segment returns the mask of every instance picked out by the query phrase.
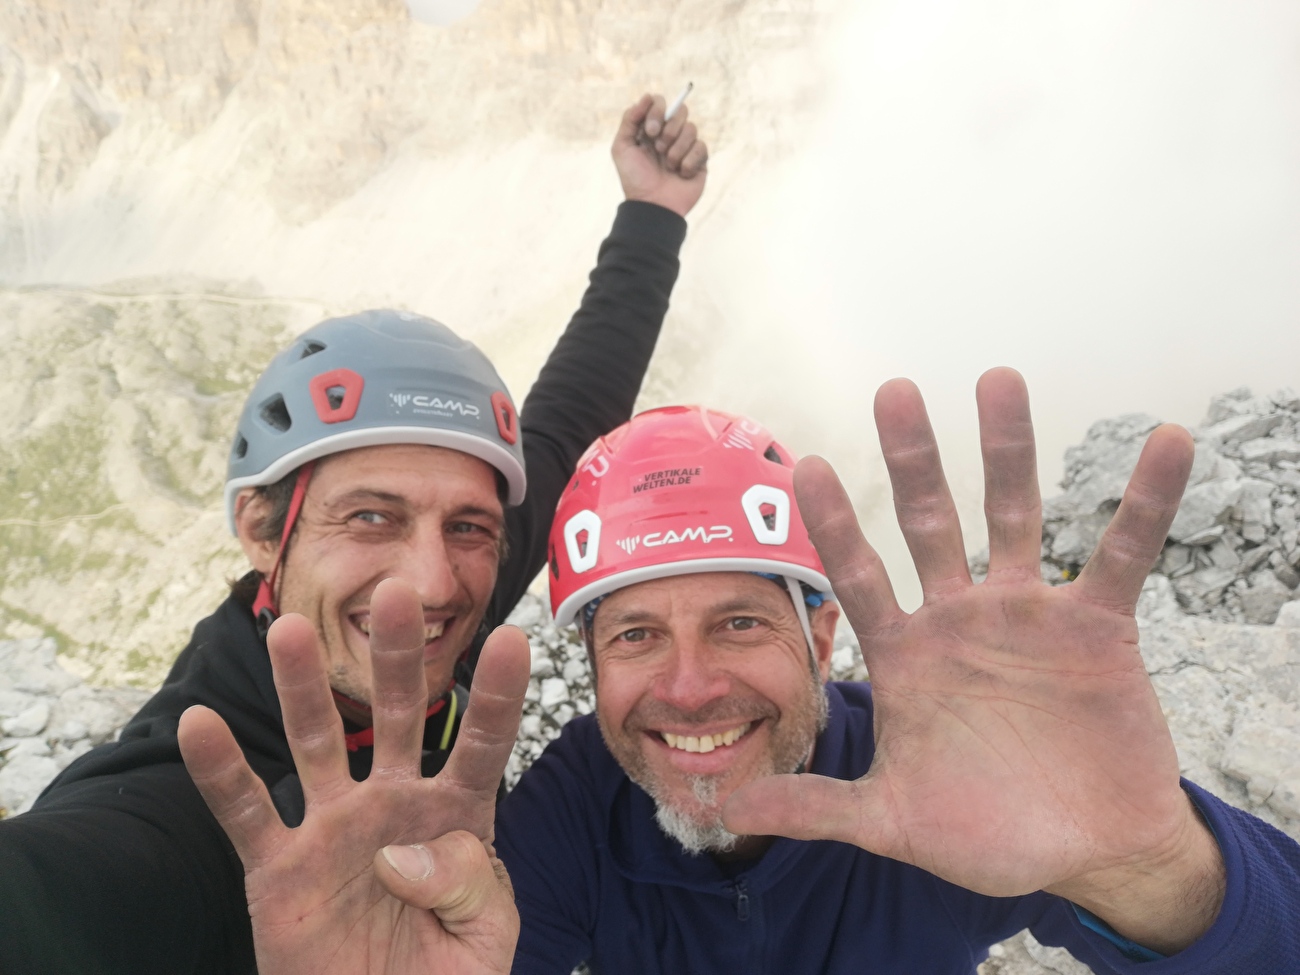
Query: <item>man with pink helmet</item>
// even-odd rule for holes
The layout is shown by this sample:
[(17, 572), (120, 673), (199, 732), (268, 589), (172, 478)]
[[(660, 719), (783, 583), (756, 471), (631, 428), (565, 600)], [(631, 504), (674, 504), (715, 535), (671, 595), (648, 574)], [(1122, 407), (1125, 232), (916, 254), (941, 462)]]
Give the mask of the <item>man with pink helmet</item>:
[[(697, 407), (671, 407), (644, 413), (595, 443), (584, 455), (558, 507), (548, 550), (551, 604), (559, 626), (579, 618), (594, 666), (605, 742), (631, 778), (655, 800), (658, 824), (691, 852), (753, 849), (753, 837), (741, 842), (721, 825), (721, 805), (736, 785), (761, 775), (800, 771), (812, 756), (814, 739), (825, 725), (827, 704), (822, 686), (827, 677), (838, 608), (826, 599), (831, 587), (793, 501), (793, 456), (754, 420)], [(698, 661), (689, 659), (665, 679), (664, 668), (680, 658), (668, 646), (684, 626), (700, 631), (699, 654), (725, 658), (726, 682), (694, 671)], [(658, 688), (654, 697), (639, 696), (646, 685)]]
[[(978, 386), (990, 539), (990, 574), (981, 585), (970, 580), (957, 518), (919, 392), (905, 380), (885, 384), (875, 410), (900, 522), (922, 581), (925, 603), (911, 615), (899, 609), (881, 562), (862, 536), (846, 494), (824, 461), (800, 463), (753, 420), (696, 407), (642, 413), (591, 446), (562, 497), (550, 535), (548, 580), (557, 623), (576, 621), (588, 647), (597, 712), (571, 721), (498, 808), (496, 846), (514, 885), (521, 927), (513, 972), (565, 975), (583, 961), (595, 972), (972, 974), (991, 945), (1028, 926), (1042, 942), (1065, 946), (1099, 973), (1300, 972), (1300, 845), (1179, 777), (1172, 740), (1137, 649), (1133, 607), (1177, 507), (1192, 457), (1187, 432), (1168, 426), (1153, 433), (1112, 525), (1077, 582), (1050, 588), (1038, 576), (1041, 512), (1027, 394), (1018, 373), (988, 372)], [(839, 606), (827, 598), (830, 579), (857, 631), (872, 684), (825, 684)]]

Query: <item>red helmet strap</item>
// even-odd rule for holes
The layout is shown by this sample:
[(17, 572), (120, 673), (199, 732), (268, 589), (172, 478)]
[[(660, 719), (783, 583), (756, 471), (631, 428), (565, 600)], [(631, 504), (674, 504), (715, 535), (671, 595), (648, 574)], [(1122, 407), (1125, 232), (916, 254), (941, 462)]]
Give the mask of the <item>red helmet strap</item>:
[(263, 634), (278, 615), (278, 610), (275, 589), (278, 574), (287, 553), (287, 544), (294, 528), (304, 500), (307, 487), (314, 469), (315, 461), (308, 461), (299, 470), (286, 516), (276, 560), (270, 573), (262, 577), (252, 609), (253, 615), (261, 625), (264, 620)]

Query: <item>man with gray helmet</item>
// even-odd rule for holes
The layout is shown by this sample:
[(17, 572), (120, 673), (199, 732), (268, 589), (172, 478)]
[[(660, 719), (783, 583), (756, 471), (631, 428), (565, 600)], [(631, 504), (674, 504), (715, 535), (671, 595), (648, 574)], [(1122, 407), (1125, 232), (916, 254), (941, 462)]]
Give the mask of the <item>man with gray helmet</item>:
[[(212, 616), (199, 623), (164, 685), (114, 742), (71, 764), (28, 813), (0, 824), (0, 970), (29, 972), (241, 972), (255, 969), (249, 914), (262, 906), (244, 880), (249, 848), (219, 826), (180, 761), (180, 715), (196, 704), (215, 712), (186, 749), (229, 746), (256, 778), (285, 826), (302, 823), (315, 783), (295, 773), (296, 728), (287, 728), (279, 701), (295, 691), (293, 660), (319, 662), (345, 734), (344, 779), (382, 778), (389, 767), (382, 728), (392, 710), (419, 708), (409, 733), (422, 776), (434, 776), (451, 760), (455, 774), (434, 797), (457, 816), (422, 827), (421, 840), (461, 828), (486, 840), (504, 755), (476, 747), (493, 735), (491, 678), (467, 716), (468, 686), (485, 633), (503, 620), (543, 564), (551, 515), (575, 462), (591, 440), (628, 419), (666, 311), (688, 214), (704, 188), (707, 151), (683, 109), (666, 122), (664, 99), (645, 96), (623, 116), (611, 153), (626, 195), (579, 308), (519, 411), (487, 357), (442, 324), (401, 311), (372, 311), (321, 322), (278, 355), (252, 390), (234, 437), (225, 496), (227, 516), (253, 568)], [(381, 581), (397, 575), (409, 617), (395, 645), (380, 612), (372, 642), (370, 604), (383, 599)], [(389, 649), (423, 674), (421, 701), (392, 704)], [(295, 873), (295, 893), (309, 898), (317, 874)], [(315, 867), (329, 861), (325, 844), (302, 854)], [(452, 754), (463, 721), (468, 744)]]

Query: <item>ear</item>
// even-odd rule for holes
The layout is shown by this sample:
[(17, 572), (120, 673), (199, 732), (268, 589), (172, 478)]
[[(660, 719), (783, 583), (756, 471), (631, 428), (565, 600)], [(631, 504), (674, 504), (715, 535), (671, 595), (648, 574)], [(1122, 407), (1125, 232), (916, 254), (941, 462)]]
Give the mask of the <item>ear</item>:
[(814, 644), (813, 649), (819, 672), (823, 683), (828, 681), (832, 656), (834, 649), (834, 638), (837, 624), (840, 617), (839, 604), (833, 600), (827, 599), (811, 615), (810, 624)]
[(259, 530), (271, 513), (271, 504), (265, 496), (252, 488), (244, 488), (237, 496), (235, 504), (235, 525), (240, 544), (253, 567), (265, 576), (271, 574), (280, 548), (278, 540), (267, 540), (260, 537)]

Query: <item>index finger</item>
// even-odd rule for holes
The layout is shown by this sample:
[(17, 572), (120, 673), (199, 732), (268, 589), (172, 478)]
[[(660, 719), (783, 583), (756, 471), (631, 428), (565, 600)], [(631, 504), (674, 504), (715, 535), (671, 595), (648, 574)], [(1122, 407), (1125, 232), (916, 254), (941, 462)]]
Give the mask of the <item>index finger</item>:
[(800, 514), (831, 581), (833, 590), (860, 640), (869, 665), (875, 644), (870, 635), (901, 615), (884, 563), (863, 535), (849, 497), (831, 466), (822, 458), (813, 456), (802, 459), (796, 467), (794, 483)]
[(448, 762), (436, 779), (489, 801), (493, 801), (517, 736), (530, 669), (530, 654), (528, 642), (522, 631), (512, 626), (500, 626), (487, 638), (475, 672), (469, 703)]
[(352, 784), (344, 744), (342, 720), (332, 697), (324, 655), (314, 627), (300, 614), (286, 613), (273, 623), (267, 635), (267, 644), (287, 739), (308, 807), (317, 800)]
[(1190, 434), (1179, 425), (1165, 424), (1153, 431), (1145, 444), (1117, 511), (1093, 554), (1074, 583), (1083, 597), (1091, 601), (1130, 613), (1134, 612), (1144, 582), (1161, 551), (1180, 502), (1192, 465), (1194, 449)]

